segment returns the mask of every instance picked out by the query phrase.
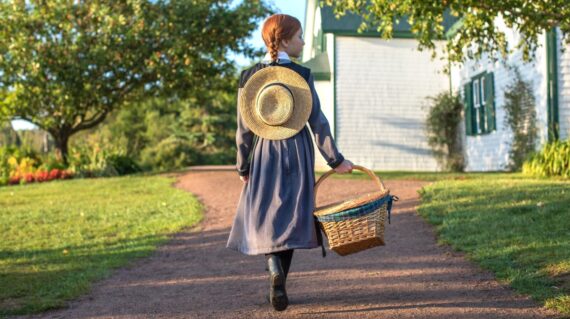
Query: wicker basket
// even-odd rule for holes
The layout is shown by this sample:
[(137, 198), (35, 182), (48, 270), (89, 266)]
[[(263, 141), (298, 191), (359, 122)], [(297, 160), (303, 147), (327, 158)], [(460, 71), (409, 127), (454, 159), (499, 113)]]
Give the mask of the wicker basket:
[[(356, 198), (315, 208), (314, 214), (329, 243), (329, 247), (339, 255), (343, 256), (385, 244), (384, 239), (384, 231), (386, 219), (390, 220), (390, 214), (392, 202), (399, 199), (397, 196), (391, 195), (382, 182), (373, 172), (361, 166), (353, 165), (354, 169), (360, 170), (366, 173), (373, 179), (380, 189), (380, 191), (369, 193)], [(318, 187), (325, 179), (334, 173), (334, 170), (330, 170), (317, 181), (314, 188), (315, 196), (315, 207)]]

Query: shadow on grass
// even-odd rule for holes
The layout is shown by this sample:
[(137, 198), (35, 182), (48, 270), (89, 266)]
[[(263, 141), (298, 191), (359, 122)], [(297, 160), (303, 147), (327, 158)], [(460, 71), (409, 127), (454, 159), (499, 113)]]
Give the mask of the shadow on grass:
[[(481, 283), (488, 279), (467, 271), (464, 259), (446, 258), (435, 244), (432, 232), (413, 212), (413, 205), (403, 201), (386, 233), (389, 245), (372, 249), (347, 257), (338, 256), (330, 251), (326, 259), (321, 259), (319, 249), (295, 251), (288, 287), (291, 307), (300, 309), (301, 314), (337, 314), (356, 315), (360, 312), (379, 313), (396, 310), (430, 309), (434, 312), (425, 312), (425, 318), (440, 318), (439, 308), (479, 308), (483, 314), (486, 308), (510, 310), (531, 308), (536, 306), (528, 301), (508, 299), (500, 288), (484, 285), (479, 288), (467, 283), (476, 280)], [(166, 316), (233, 318), (255, 312), (255, 317), (273, 317), (271, 308), (265, 303), (264, 296), (267, 289), (267, 275), (264, 269), (264, 257), (243, 255), (225, 248), (230, 228), (214, 230), (178, 233), (154, 255), (120, 271), (103, 283), (87, 298), (82, 298), (69, 309), (48, 311), (45, 316), (82, 317), (108, 317), (157, 315)], [(144, 245), (153, 239), (148, 237), (134, 239)], [(102, 262), (109, 254), (92, 257)], [(518, 318), (534, 318), (522, 315)], [(494, 318), (490, 311), (487, 317)]]

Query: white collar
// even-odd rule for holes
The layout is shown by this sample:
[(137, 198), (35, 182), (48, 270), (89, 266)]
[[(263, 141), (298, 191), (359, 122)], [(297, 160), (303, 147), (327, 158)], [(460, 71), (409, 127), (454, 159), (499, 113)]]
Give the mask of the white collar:
[[(290, 57), (289, 56), (286, 52), (282, 51), (278, 51), (278, 55), (277, 59), (281, 61), (291, 61)], [(263, 62), (271, 62), (272, 60), (270, 53), (268, 52), (263, 59)]]

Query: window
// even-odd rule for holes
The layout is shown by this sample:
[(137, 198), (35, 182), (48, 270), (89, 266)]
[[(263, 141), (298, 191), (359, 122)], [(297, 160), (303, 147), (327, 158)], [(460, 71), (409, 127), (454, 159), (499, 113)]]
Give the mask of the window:
[(489, 133), (495, 130), (495, 114), (494, 91), (494, 84), (493, 73), (482, 73), (471, 78), (469, 82), (464, 85), (464, 95), (466, 134), (469, 135), (480, 135)]

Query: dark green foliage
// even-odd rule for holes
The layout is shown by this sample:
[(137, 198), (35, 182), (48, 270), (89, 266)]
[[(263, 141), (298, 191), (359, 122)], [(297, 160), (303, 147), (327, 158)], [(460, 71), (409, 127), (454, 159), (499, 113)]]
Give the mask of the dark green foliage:
[(431, 101), (429, 112), (426, 121), (426, 126), (428, 137), (428, 143), (432, 149), (432, 151), (441, 168), (445, 171), (449, 171), (460, 172), (464, 170), (464, 161), (463, 150), (459, 125), (462, 119), (460, 111), (464, 108), (458, 93), (452, 95), (447, 92), (443, 92), (434, 97), (426, 98)]
[(140, 172), (142, 171), (141, 167), (130, 157), (125, 155), (113, 154), (108, 157), (108, 161), (115, 169), (120, 176)]
[(536, 105), (531, 84), (523, 80), (518, 67), (513, 68), (515, 76), (515, 81), (505, 88), (505, 101), (504, 108), (506, 112), (505, 121), (513, 134), (511, 145), (508, 168), (512, 171), (519, 171), (522, 167), (523, 163), (530, 153), (534, 152), (538, 131), (536, 125)]
[(97, 138), (105, 141), (102, 145), (113, 145), (121, 149), (145, 170), (160, 171), (183, 168), (190, 165), (205, 164), (231, 164), (235, 159), (236, 101), (236, 87), (237, 79), (229, 76), (225, 81), (227, 88), (222, 91), (212, 91), (195, 99), (176, 100), (160, 98), (148, 99), (147, 101), (128, 105), (112, 115), (106, 124), (96, 130), (89, 133), (93, 138)]
[(198, 155), (191, 147), (187, 140), (174, 136), (161, 140), (158, 144), (145, 148), (141, 154), (141, 160), (145, 168), (152, 169), (160, 171), (164, 171), (176, 168), (180, 168), (197, 163)]

